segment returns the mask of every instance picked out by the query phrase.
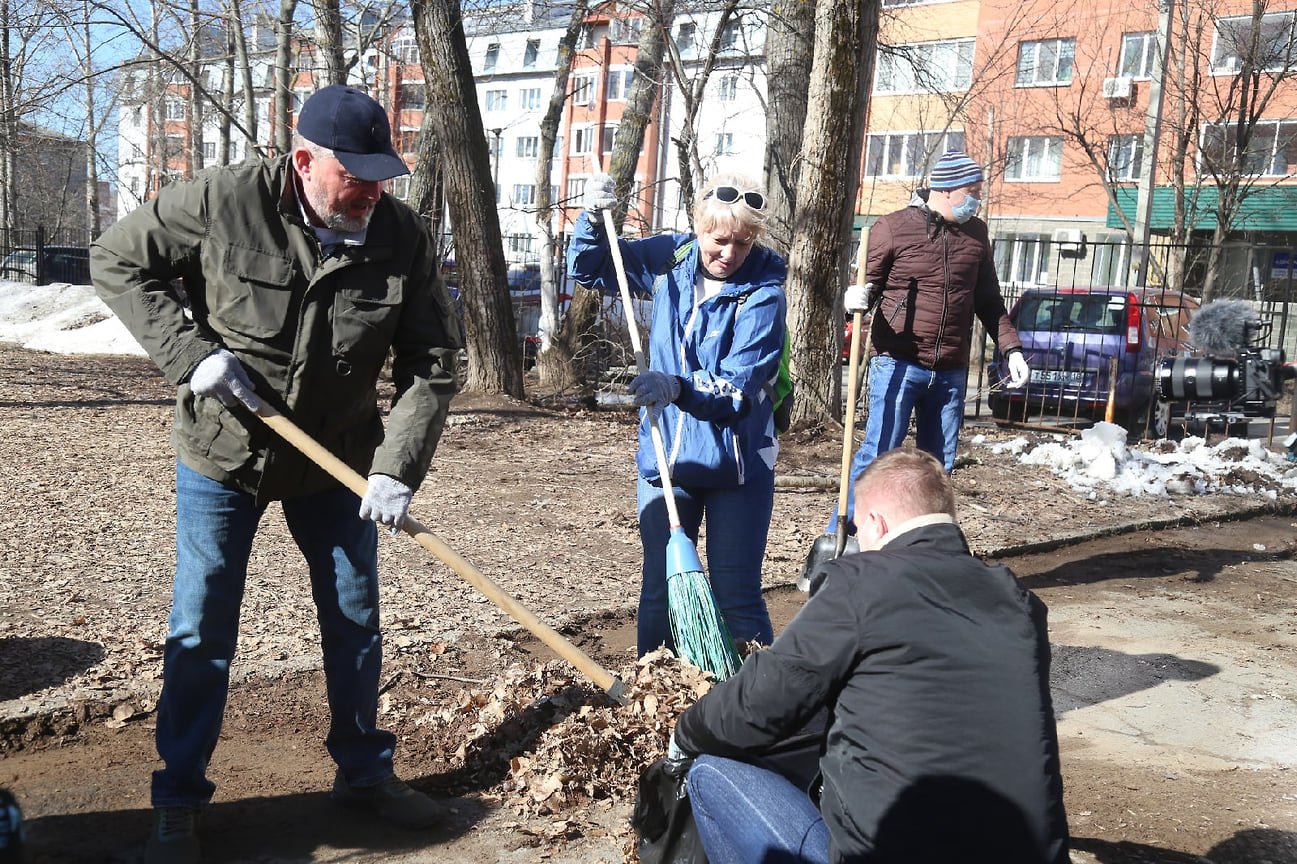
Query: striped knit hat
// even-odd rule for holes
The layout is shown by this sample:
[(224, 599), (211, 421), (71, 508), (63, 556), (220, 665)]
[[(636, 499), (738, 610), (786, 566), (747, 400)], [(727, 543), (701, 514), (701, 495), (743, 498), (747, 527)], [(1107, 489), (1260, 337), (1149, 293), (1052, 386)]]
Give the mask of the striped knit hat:
[(945, 153), (937, 162), (931, 174), (930, 188), (936, 190), (952, 190), (984, 180), (982, 169), (967, 155), (960, 151), (952, 150)]

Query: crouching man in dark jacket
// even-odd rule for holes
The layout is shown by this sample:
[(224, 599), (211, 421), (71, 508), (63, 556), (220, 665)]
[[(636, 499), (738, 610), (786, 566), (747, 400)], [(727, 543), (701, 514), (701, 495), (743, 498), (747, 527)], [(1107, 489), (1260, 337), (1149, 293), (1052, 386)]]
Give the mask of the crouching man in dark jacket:
[[(972, 556), (955, 519), (954, 493), (942, 464), (927, 453), (906, 447), (880, 454), (855, 485), (855, 518), (864, 551), (826, 564), (809, 601), (769, 648), (751, 655), (737, 675), (719, 685), (682, 714), (672, 737), (673, 756), (697, 756), (686, 783), (705, 852), (713, 863), (758, 861), (853, 862), (994, 862), (998, 864), (1066, 864), (1069, 846), (1049, 679), (1050, 654), (1044, 605), (1003, 566), (986, 564)], [(822, 708), (829, 712), (817, 777), (808, 792), (748, 758), (797, 729)]]

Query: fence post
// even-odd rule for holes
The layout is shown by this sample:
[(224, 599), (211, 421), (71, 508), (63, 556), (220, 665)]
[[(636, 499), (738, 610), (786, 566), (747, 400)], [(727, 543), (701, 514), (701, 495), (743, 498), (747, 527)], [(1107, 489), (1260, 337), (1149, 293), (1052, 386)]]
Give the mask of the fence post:
[(44, 251), (46, 243), (46, 231), (44, 225), (38, 225), (36, 233), (35, 280), (35, 284), (39, 286), (47, 284), (45, 276), (45, 258)]

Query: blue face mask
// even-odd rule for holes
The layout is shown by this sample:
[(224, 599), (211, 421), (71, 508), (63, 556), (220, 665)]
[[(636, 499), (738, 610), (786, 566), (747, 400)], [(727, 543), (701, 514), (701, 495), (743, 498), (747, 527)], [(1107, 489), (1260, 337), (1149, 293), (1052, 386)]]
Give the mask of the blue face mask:
[(965, 199), (958, 205), (952, 207), (952, 214), (955, 220), (961, 224), (965, 223), (975, 215), (980, 207), (980, 200), (970, 195), (966, 194)]

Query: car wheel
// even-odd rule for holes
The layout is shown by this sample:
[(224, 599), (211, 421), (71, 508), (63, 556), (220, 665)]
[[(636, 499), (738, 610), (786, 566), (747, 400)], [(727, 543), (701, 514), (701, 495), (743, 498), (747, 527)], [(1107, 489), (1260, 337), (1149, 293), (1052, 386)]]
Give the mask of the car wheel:
[(1156, 439), (1163, 439), (1169, 437), (1171, 428), (1171, 403), (1156, 398), (1151, 401), (1149, 412), (1149, 433)]
[(1010, 400), (993, 396), (988, 396), (988, 405), (992, 418), (997, 421), (1008, 421), (1011, 403)]

